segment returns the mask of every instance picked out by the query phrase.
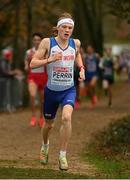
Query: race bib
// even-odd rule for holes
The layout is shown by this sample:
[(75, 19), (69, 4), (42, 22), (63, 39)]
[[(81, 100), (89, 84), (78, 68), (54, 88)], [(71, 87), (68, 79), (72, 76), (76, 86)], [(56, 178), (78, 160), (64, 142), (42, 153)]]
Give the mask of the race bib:
[(71, 85), (73, 82), (73, 68), (71, 67), (53, 67), (52, 71), (51, 84), (56, 85), (63, 85), (61, 86)]

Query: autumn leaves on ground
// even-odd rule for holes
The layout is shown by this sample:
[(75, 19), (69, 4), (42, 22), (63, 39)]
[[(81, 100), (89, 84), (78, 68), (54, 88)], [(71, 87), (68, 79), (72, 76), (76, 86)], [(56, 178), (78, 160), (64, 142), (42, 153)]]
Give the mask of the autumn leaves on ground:
[[(39, 127), (37, 126), (33, 128), (29, 127), (29, 118), (31, 114), (30, 109), (24, 109), (24, 110), (9, 114), (4, 113), (0, 115), (0, 124), (1, 122), (0, 131), (0, 138), (1, 136), (0, 145), (0, 168), (6, 167), (27, 168), (43, 169), (47, 169), (58, 170), (58, 163), (59, 141), (59, 136), (60, 118), (61, 112), (59, 108), (56, 122), (50, 138), (50, 145), (49, 164), (46, 166), (42, 166), (39, 162), (39, 153), (41, 142), (41, 135)], [(89, 109), (89, 100), (83, 100), (79, 109), (74, 111), (72, 124), (73, 126), (73, 131), (72, 135), (68, 149), (68, 156), (69, 168), (68, 173), (71, 173), (85, 175), (89, 177), (96, 177), (97, 170), (96, 167), (88, 162), (85, 162), (81, 156), (84, 152), (85, 147), (91, 140), (94, 135), (105, 127), (111, 122), (128, 114), (129, 114), (130, 100), (130, 83), (122, 81), (118, 83), (114, 86), (113, 97), (113, 105), (111, 109), (107, 107), (107, 97), (100, 97), (98, 101), (97, 106), (92, 110)]]

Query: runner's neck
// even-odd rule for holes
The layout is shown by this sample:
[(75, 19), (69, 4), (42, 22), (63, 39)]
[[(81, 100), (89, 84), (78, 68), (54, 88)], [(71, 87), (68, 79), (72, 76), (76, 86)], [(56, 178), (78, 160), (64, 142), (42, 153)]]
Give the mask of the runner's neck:
[(68, 40), (64, 40), (62, 39), (58, 36), (55, 38), (57, 42), (60, 46), (61, 48), (65, 49), (68, 45)]

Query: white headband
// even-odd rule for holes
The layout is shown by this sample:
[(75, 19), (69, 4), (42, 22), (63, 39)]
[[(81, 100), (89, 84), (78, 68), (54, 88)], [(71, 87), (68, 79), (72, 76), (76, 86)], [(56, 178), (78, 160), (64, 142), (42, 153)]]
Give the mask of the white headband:
[(70, 24), (73, 26), (74, 26), (74, 21), (70, 18), (64, 18), (66, 19), (62, 19), (58, 21), (57, 26), (58, 27), (63, 24), (67, 24), (65, 23)]

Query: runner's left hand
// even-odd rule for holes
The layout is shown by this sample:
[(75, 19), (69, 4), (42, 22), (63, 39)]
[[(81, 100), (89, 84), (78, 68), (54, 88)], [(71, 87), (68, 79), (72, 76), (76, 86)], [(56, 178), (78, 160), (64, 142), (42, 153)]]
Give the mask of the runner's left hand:
[(80, 72), (79, 73), (79, 79), (78, 80), (80, 81), (84, 81), (85, 79), (85, 72), (84, 68), (81, 68)]

